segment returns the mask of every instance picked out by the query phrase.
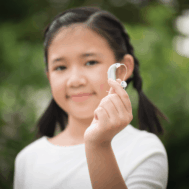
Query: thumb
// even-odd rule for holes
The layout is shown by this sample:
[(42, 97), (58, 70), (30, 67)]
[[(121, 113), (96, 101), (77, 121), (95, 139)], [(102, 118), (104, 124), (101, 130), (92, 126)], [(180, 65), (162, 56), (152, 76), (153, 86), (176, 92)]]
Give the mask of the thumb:
[[(112, 87), (111, 86), (108, 94), (108, 95), (111, 94), (112, 94), (116, 93), (114, 88)], [(117, 81), (120, 85), (121, 81), (120, 79), (116, 79), (116, 83)]]

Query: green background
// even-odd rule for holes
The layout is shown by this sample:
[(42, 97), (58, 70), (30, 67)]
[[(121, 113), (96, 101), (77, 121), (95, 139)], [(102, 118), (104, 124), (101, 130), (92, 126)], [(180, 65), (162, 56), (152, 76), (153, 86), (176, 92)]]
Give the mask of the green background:
[[(167, 151), (169, 164), (168, 189), (189, 189), (189, 183), (189, 112), (189, 84), (188, 67), (189, 59), (178, 54), (175, 50), (173, 43), (174, 37), (180, 34), (175, 27), (175, 20), (185, 9), (189, 9), (189, 5), (186, 0), (178, 1), (173, 5), (164, 4), (159, 1), (153, 1), (143, 0), (142, 3), (132, 3), (137, 1), (90, 0), (48, 0), (22, 0), (18, 1), (12, 0), (1, 1), (0, 12), (0, 118), (0, 189), (13, 189), (14, 163), (16, 155), (26, 146), (32, 142), (36, 129), (35, 125), (41, 115), (46, 108), (51, 98), (51, 92), (48, 80), (45, 74), (45, 65), (43, 57), (43, 31), (46, 26), (53, 18), (57, 14), (67, 9), (80, 6), (97, 6), (112, 13), (121, 20), (129, 34), (133, 45), (135, 49), (135, 53), (140, 63), (140, 71), (143, 81), (143, 90), (147, 97), (170, 119), (170, 123), (160, 119), (165, 132), (164, 136), (158, 136), (163, 143)], [(137, 112), (138, 104), (138, 95), (132, 84), (126, 89), (130, 97), (133, 109), (133, 119), (131, 123), (133, 126), (138, 128)]]

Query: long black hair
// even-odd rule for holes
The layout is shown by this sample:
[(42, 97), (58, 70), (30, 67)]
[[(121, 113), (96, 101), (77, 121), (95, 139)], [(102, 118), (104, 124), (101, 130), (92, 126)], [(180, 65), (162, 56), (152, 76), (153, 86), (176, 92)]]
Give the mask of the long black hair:
[[(71, 24), (80, 23), (85, 24), (89, 28), (96, 32), (106, 39), (108, 43), (113, 51), (116, 59), (116, 62), (120, 62), (123, 58), (125, 54), (129, 54), (133, 56), (134, 60), (134, 66), (133, 77), (128, 78), (126, 81), (128, 85), (132, 80), (133, 84), (133, 87), (137, 90), (139, 97), (138, 117), (140, 130), (145, 130), (149, 129), (149, 132), (156, 134), (163, 134), (164, 131), (158, 119), (157, 115), (163, 118), (169, 122), (169, 120), (145, 95), (142, 90), (142, 79), (140, 75), (139, 66), (139, 62), (134, 53), (134, 49), (130, 42), (130, 38), (128, 34), (120, 21), (113, 15), (107, 11), (101, 9), (97, 7), (85, 6), (86, 7), (81, 7), (69, 9), (57, 15), (51, 23), (45, 28), (44, 33), (44, 58), (46, 65), (46, 71), (48, 71), (48, 48), (54, 37), (61, 28), (70, 26)], [(57, 125), (58, 123), (62, 132), (64, 130), (68, 122), (68, 114), (57, 105), (53, 98), (52, 98), (47, 108), (39, 120), (37, 124), (37, 133), (35, 137), (38, 139), (43, 136), (53, 137)]]

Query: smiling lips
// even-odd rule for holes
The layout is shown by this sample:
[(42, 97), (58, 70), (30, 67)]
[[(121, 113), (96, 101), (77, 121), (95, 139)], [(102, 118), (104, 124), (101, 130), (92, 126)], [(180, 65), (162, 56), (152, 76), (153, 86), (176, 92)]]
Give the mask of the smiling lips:
[(71, 99), (76, 102), (82, 102), (86, 100), (92, 96), (94, 94), (88, 93), (82, 93), (84, 94), (75, 95), (71, 96)]
[(70, 97), (80, 97), (93, 95), (90, 93), (81, 93), (83, 94), (73, 95)]

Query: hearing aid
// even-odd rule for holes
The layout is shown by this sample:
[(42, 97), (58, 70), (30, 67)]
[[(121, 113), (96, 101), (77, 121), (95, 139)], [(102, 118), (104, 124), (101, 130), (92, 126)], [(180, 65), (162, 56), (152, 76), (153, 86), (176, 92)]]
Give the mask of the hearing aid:
[[(116, 63), (112, 65), (111, 65), (108, 70), (107, 75), (108, 73), (108, 79), (111, 78), (116, 81), (116, 69), (120, 67), (122, 65), (124, 65), (125, 66), (126, 70), (126, 74), (127, 72), (127, 67), (125, 65), (126, 64)], [(127, 84), (124, 80), (123, 82), (122, 80), (121, 85), (123, 88), (124, 90), (127, 86)]]

